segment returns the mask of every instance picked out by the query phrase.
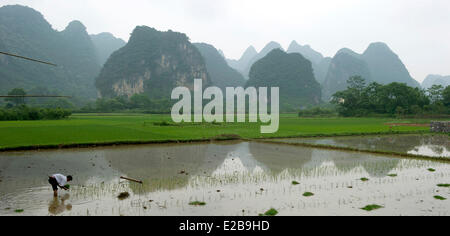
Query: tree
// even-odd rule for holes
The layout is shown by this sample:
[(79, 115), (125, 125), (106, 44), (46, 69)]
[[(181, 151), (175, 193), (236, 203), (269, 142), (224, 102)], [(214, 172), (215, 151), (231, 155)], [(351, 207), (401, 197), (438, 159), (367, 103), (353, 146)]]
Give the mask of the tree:
[(392, 83), (382, 87), (380, 95), (380, 101), (384, 107), (384, 111), (389, 114), (395, 114), (398, 106), (402, 107), (407, 115), (412, 113), (412, 106), (416, 105), (420, 107), (423, 107), (430, 104), (429, 98), (426, 95), (424, 91), (417, 88), (410, 87), (403, 83)]
[(442, 85), (433, 85), (432, 87), (427, 90), (428, 96), (429, 94), (430, 99), (433, 104), (439, 102), (441, 102), (443, 100), (443, 96), (444, 88)]
[[(12, 97), (10, 98), (6, 98), (5, 100), (13, 103), (17, 106), (21, 105), (25, 105), (25, 98), (23, 97)], [(8, 92), (8, 96), (25, 96), (26, 94), (25, 90), (21, 88), (16, 88)]]
[(67, 99), (65, 98), (61, 99), (62, 98), (54, 100), (49, 101), (46, 105), (47, 108), (56, 108), (69, 109), (73, 109), (75, 106)]
[[(333, 97), (333, 103), (336, 104), (339, 114), (345, 116), (363, 116), (371, 114), (384, 114), (392, 116), (396, 115), (421, 114), (425, 108), (430, 107), (430, 100), (425, 91), (417, 88), (413, 88), (401, 83), (392, 83), (387, 85), (383, 85), (375, 83), (366, 86), (363, 78), (355, 76), (348, 79), (349, 86), (347, 90), (336, 93)], [(433, 112), (437, 112), (441, 113), (442, 109), (432, 108)]]
[(146, 108), (150, 106), (151, 104), (151, 102), (148, 96), (143, 94), (134, 94), (130, 99), (130, 104), (131, 108)]
[(359, 92), (362, 93), (362, 92), (366, 86), (366, 82), (364, 78), (360, 76), (352, 76), (347, 80), (348, 88)]
[(444, 105), (450, 108), (450, 86), (447, 86), (444, 90), (442, 94), (443, 94), (443, 101)]
[(361, 110), (367, 110), (369, 104), (369, 100), (366, 91), (366, 83), (364, 78), (360, 76), (351, 76), (347, 81), (348, 85), (349, 85), (347, 90), (339, 92), (333, 95), (332, 103), (339, 105), (338, 109), (342, 115), (346, 116), (350, 116), (363, 115), (362, 113), (368, 113)]
[(383, 85), (380, 84), (376, 82), (373, 82), (366, 87), (365, 92), (365, 93), (367, 97), (368, 104), (367, 109), (368, 109), (374, 113), (384, 113), (384, 107), (382, 103), (381, 102), (381, 97), (380, 95), (383, 89)]

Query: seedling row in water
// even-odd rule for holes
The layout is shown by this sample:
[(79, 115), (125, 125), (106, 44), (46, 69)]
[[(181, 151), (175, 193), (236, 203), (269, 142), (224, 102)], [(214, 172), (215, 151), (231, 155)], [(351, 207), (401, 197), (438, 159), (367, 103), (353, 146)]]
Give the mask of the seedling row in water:
[[(286, 170), (276, 176), (272, 173), (263, 172), (253, 173), (248, 172), (244, 173), (229, 175), (225, 174), (221, 175), (216, 175), (212, 177), (196, 176), (188, 177), (190, 183), (185, 187), (202, 188), (212, 186), (224, 186), (237, 183), (244, 184), (267, 183), (267, 182), (274, 183), (286, 182), (286, 180), (294, 178), (306, 180), (301, 182), (308, 182), (303, 172), (298, 173), (298, 170), (293, 169), (291, 170)], [(116, 184), (112, 183), (108, 184), (101, 184), (84, 187), (75, 187), (73, 190), (75, 196), (80, 196), (86, 194), (99, 197), (109, 195), (113, 192), (118, 192), (121, 194), (117, 197), (122, 200), (129, 198), (130, 196), (129, 192), (120, 192), (121, 191), (131, 188), (129, 184), (122, 183)], [(189, 205), (196, 206), (205, 206), (206, 202), (197, 201), (189, 202)], [(310, 192), (306, 192), (302, 195), (305, 197), (310, 197), (314, 196), (314, 193)], [(297, 181), (291, 181), (290, 183), (294, 186), (301, 185), (301, 183)], [(169, 178), (168, 185), (172, 185), (170, 181), (179, 182), (176, 178)], [(341, 187), (350, 189), (354, 187), (343, 183)], [(437, 187), (449, 187), (449, 184), (438, 184)], [(366, 183), (369, 179), (364, 177), (360, 180)], [(434, 197), (439, 200), (445, 200), (445, 198), (438, 196)], [(388, 177), (396, 177), (398, 174), (389, 174)], [(320, 187), (316, 185), (315, 189), (320, 189)], [(165, 183), (162, 179), (160, 183), (161, 184)], [(161, 186), (162, 191), (165, 187)], [(144, 185), (141, 189), (145, 189)], [(214, 191), (219, 193), (222, 191)], [(375, 208), (375, 210), (380, 208), (373, 207)], [(382, 180), (381, 178), (376, 181)], [(369, 207), (375, 205), (369, 205)]]

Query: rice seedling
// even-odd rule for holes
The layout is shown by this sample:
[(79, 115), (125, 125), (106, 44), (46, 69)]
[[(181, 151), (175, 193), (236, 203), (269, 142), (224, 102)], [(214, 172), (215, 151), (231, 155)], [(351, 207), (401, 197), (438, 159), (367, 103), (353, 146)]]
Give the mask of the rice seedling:
[(194, 206), (204, 206), (207, 204), (205, 202), (195, 201), (194, 202), (190, 202), (189, 205)]
[(391, 178), (398, 177), (398, 175), (396, 174), (389, 174), (388, 177), (393, 177)]
[(368, 205), (363, 208), (360, 209), (370, 212), (371, 211), (377, 210), (385, 207), (378, 205), (374, 204), (372, 205)]
[(443, 200), (441, 201), (446, 200), (448, 200), (444, 197), (440, 196), (434, 196), (434, 198), (438, 200)]
[(314, 196), (314, 193), (308, 192), (306, 192), (302, 195), (305, 197), (310, 197)]
[(292, 185), (299, 185), (300, 183), (296, 181), (294, 181), (293, 180)]
[(431, 172), (436, 172), (436, 170), (432, 168), (429, 168), (428, 171)]
[(276, 209), (272, 208), (271, 209), (267, 211), (263, 214), (259, 214), (259, 216), (275, 216), (279, 213)]
[(16, 208), (15, 213), (22, 213), (25, 211), (22, 209), (17, 209)]
[(367, 178), (362, 178), (360, 179), (362, 182), (366, 182), (370, 180)]
[(450, 188), (450, 184), (439, 184), (436, 186), (443, 188)]

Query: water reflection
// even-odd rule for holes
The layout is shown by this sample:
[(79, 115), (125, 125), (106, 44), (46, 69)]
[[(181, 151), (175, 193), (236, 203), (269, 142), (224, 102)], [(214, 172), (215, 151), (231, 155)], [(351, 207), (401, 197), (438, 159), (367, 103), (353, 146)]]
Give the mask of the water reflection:
[(235, 143), (226, 143), (222, 144), (187, 144), (175, 145), (171, 144), (165, 145), (137, 146), (107, 150), (104, 151), (104, 156), (114, 169), (127, 176), (140, 179), (144, 182), (144, 186), (132, 184), (131, 187), (135, 193), (141, 193), (152, 192), (158, 190), (171, 190), (181, 188), (188, 185), (191, 176), (210, 176), (214, 170), (218, 168), (230, 152), (235, 149)]
[[(246, 215), (257, 215), (272, 206), (283, 212), (295, 215), (302, 214), (316, 214), (316, 205), (332, 206), (333, 210), (353, 213), (365, 205), (375, 203), (382, 204), (386, 202), (395, 205), (398, 199), (409, 199), (405, 206), (425, 199), (426, 204), (419, 211), (430, 207), (442, 208), (448, 213), (448, 206), (443, 208), (432, 198), (437, 184), (449, 182), (449, 166), (443, 163), (408, 159), (408, 160), (364, 153), (327, 150), (286, 145), (251, 142), (222, 142), (172, 145), (147, 145), (86, 149), (74, 149), (54, 151), (7, 153), (0, 153), (0, 188), (0, 205), (13, 209), (25, 209), (26, 214), (37, 215), (122, 215), (239, 215), (244, 210)], [(75, 175), (75, 181), (70, 190), (70, 194), (48, 201), (53, 192), (46, 181), (46, 176), (55, 172), (69, 173)], [(143, 185), (118, 180), (120, 176), (127, 176), (145, 181)], [(207, 202), (206, 207), (190, 207), (189, 202), (198, 200)], [(123, 201), (117, 199), (118, 194), (125, 191), (130, 192), (130, 198)], [(306, 191), (315, 192), (315, 197), (306, 199), (300, 197)], [(11, 214), (11, 210), (0, 210), (0, 215)], [(296, 187), (292, 185), (293, 179), (302, 183)], [(371, 178), (369, 182), (359, 181), (363, 177)], [(438, 172), (430, 173), (427, 168), (434, 168)], [(391, 174), (398, 174), (398, 178), (387, 177)], [(367, 141), (374, 145), (379, 141)], [(351, 208), (339, 208), (351, 204)], [(146, 204), (132, 204), (137, 202)]]
[(73, 150), (32, 152), (5, 154), (0, 158), (1, 174), (4, 181), (0, 185), (1, 192), (9, 192), (30, 187), (48, 187), (44, 177), (53, 172), (69, 173), (75, 176), (74, 185), (82, 186), (119, 181), (119, 176), (126, 176), (144, 181), (144, 185), (129, 183), (131, 190), (138, 195), (157, 191), (181, 189), (189, 186), (191, 179), (195, 177), (213, 177), (218, 178), (226, 176), (263, 173), (269, 176), (276, 176), (287, 171), (301, 173), (307, 176), (313, 170), (324, 168), (334, 168), (342, 174), (347, 173), (357, 168), (362, 168), (371, 176), (382, 177), (388, 175), (398, 164), (401, 159), (382, 157), (360, 153), (324, 150), (284, 145), (247, 142), (220, 142), (222, 143), (150, 145), (104, 148), (85, 150)]
[(254, 143), (250, 143), (250, 151), (253, 156), (267, 167), (272, 173), (274, 175), (280, 174), (286, 170), (298, 170), (317, 169), (323, 167), (334, 167), (343, 174), (347, 173), (356, 168), (361, 167), (368, 172), (371, 177), (381, 177), (386, 176), (390, 173), (392, 169), (396, 168), (401, 159), (384, 158), (379, 156), (350, 152), (344, 152), (307, 148), (285, 145)]
[(430, 145), (424, 144), (425, 145), (415, 147), (415, 148), (410, 151), (408, 151), (408, 154), (419, 155), (431, 156), (444, 157), (450, 157), (450, 150), (443, 146), (434, 145)]
[(377, 156), (357, 153), (351, 153), (338, 151), (322, 150), (284, 145), (241, 142), (231, 142), (233, 143), (207, 144), (162, 145), (143, 147), (130, 147), (103, 151), (103, 155), (112, 168), (124, 175), (143, 180), (143, 185), (130, 183), (131, 190), (136, 194), (143, 194), (158, 191), (181, 189), (187, 187), (195, 177), (212, 177), (216, 179), (230, 177), (234, 175), (249, 175), (261, 173), (268, 176), (276, 176), (286, 171), (297, 172), (307, 175), (313, 170), (319, 169), (325, 166), (335, 167), (342, 175), (360, 167), (372, 177), (387, 176), (399, 163), (400, 159), (385, 158)]
[(267, 167), (263, 164), (256, 160), (250, 151), (249, 143), (241, 143), (234, 145), (233, 149), (229, 149), (225, 157), (220, 165), (212, 172), (211, 176), (217, 176), (239, 174), (248, 173), (250, 174), (255, 173), (259, 173), (267, 170)]
[(70, 204), (66, 204), (66, 201), (70, 199), (70, 195), (68, 194), (66, 194), (61, 197), (62, 198), (55, 197), (50, 201), (48, 210), (50, 214), (55, 215), (59, 215), (65, 212), (66, 211), (71, 211), (72, 209), (72, 205)]
[(310, 138), (288, 139), (278, 139), (273, 141), (279, 141), (291, 143), (307, 143), (347, 147), (362, 149), (374, 150), (389, 151), (436, 157), (450, 157), (450, 143), (448, 135), (396, 135), (394, 136), (386, 136), (342, 137), (320, 138)]

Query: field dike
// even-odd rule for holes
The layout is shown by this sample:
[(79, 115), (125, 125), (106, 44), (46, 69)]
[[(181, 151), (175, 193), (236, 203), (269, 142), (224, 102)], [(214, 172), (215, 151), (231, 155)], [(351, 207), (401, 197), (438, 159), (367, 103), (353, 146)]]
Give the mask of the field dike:
[(0, 148), (0, 152), (26, 151), (51, 150), (61, 149), (84, 148), (106, 147), (117, 146), (134, 145), (157, 144), (177, 144), (196, 143), (217, 142), (224, 141), (243, 140), (239, 135), (231, 134), (224, 134), (220, 135), (206, 139), (197, 139), (175, 140), (162, 140), (140, 141), (123, 141), (109, 142), (87, 143), (59, 144), (57, 145), (34, 145), (28, 146), (10, 147)]

